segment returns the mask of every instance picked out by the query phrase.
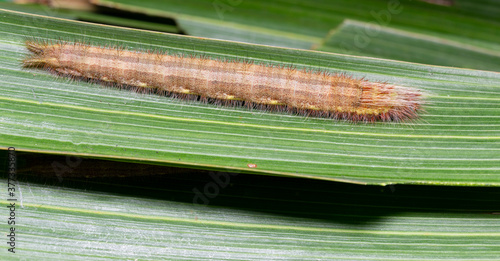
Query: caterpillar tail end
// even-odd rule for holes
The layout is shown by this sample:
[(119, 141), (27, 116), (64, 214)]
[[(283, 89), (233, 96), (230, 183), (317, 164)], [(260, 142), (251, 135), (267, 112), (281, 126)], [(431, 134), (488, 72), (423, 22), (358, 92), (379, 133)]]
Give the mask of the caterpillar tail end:
[(422, 101), (422, 94), (420, 90), (408, 87), (397, 86), (384, 83), (365, 81), (362, 85), (363, 90), (358, 111), (358, 115), (366, 115), (360, 120), (369, 121), (375, 121), (396, 122), (412, 120), (418, 117), (418, 113), (421, 109)]

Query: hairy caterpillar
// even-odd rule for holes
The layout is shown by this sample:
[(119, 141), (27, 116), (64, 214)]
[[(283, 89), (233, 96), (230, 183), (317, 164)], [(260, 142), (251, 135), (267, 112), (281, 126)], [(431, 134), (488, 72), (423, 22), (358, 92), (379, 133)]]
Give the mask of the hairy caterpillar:
[(400, 121), (417, 117), (417, 112), (421, 104), (421, 95), (419, 90), (378, 82), (372, 82), (362, 79), (355, 79), (346, 75), (302, 70), (293, 68), (259, 65), (250, 62), (226, 61), (204, 58), (162, 54), (155, 52), (136, 52), (115, 48), (92, 46), (78, 42), (74, 43), (62, 42), (51, 43), (28, 39), (26, 43), (27, 49), (33, 53), (23, 61), (24, 66), (44, 68), (61, 75), (82, 79), (104, 82), (120, 86), (128, 86), (144, 91), (152, 91), (182, 97), (197, 97), (205, 101), (213, 101), (233, 105), (245, 105), (249, 107), (273, 110), (282, 110), (302, 115), (367, 122), (382, 121)]

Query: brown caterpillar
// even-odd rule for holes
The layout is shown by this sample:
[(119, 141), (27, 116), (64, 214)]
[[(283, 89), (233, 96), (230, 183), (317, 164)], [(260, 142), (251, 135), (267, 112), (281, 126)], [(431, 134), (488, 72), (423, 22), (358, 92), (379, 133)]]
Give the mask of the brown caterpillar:
[(33, 40), (27, 40), (26, 47), (33, 54), (23, 61), (24, 66), (44, 68), (61, 75), (82, 79), (108, 83), (120, 86), (128, 86), (144, 91), (152, 91), (182, 97), (197, 97), (201, 100), (219, 102), (232, 105), (245, 105), (249, 107), (273, 110), (283, 110), (297, 114), (365, 122), (384, 121), (401, 121), (416, 117), (421, 104), (421, 95), (419, 90), (378, 82), (372, 82), (362, 79), (355, 79), (346, 75), (302, 70), (293, 68), (258, 65), (250, 62), (226, 61), (204, 58), (162, 54), (155, 52), (135, 52), (117, 48), (96, 47), (81, 43), (68, 43), (64, 42), (50, 43)]

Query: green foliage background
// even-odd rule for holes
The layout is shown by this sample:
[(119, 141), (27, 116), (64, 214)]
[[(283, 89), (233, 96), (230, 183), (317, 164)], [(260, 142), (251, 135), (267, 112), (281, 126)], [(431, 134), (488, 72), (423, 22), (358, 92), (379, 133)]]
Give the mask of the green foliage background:
[[(133, 10), (175, 21), (172, 26), (138, 21), (143, 29), (150, 26), (167, 31), (180, 31), (200, 37), (188, 37), (84, 23), (54, 17), (76, 18), (128, 24), (131, 19), (79, 11), (54, 12), (40, 7), (22, 7), (5, 4), (0, 14), (0, 108), (0, 147), (14, 146), (18, 151), (22, 208), (17, 209), (18, 253), (11, 255), (4, 244), (0, 256), (4, 259), (24, 258), (41, 260), (176, 259), (317, 259), (496, 259), (499, 254), (500, 221), (498, 217), (500, 192), (496, 186), (500, 185), (499, 163), (500, 75), (495, 72), (434, 66), (380, 59), (205, 39), (200, 36), (307, 49), (341, 52), (433, 64), (496, 70), (498, 56), (497, 21), (492, 3), (471, 4), (467, 1), (457, 1), (457, 6), (450, 8), (403, 1), (404, 11), (380, 30), (371, 26), (370, 10), (384, 11), (387, 1), (347, 1), (287, 4), (279, 1), (227, 1), (222, 20), (212, 1), (143, 1), (136, 3), (121, 1), (98, 1), (98, 5), (125, 10)], [(404, 124), (357, 124), (183, 101), (59, 79), (43, 71), (22, 69), (19, 62), (28, 53), (22, 44), (26, 36), (52, 40), (84, 41), (101, 45), (119, 45), (132, 50), (156, 50), (221, 58), (250, 60), (255, 62), (329, 71), (420, 88), (426, 93), (426, 110), (416, 122)], [(359, 35), (360, 30), (376, 30), (368, 48), (347, 50), (344, 43)], [(386, 187), (337, 183), (332, 181), (379, 185), (398, 184), (456, 185), (452, 187), (393, 185)], [(7, 180), (0, 188), (1, 195), (6, 194)], [(170, 169), (162, 166), (190, 167), (190, 169)], [(74, 176), (102, 176), (83, 180)], [(83, 157), (48, 156), (40, 153)], [(8, 231), (9, 226), (1, 224), (2, 231)]]

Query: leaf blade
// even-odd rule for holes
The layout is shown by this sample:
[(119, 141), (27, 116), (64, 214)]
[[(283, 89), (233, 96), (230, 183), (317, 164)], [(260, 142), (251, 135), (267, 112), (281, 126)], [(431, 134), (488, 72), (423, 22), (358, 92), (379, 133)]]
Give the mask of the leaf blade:
[[(500, 73), (449, 68), (291, 49), (284, 49), (155, 33), (90, 24), (7, 11), (3, 11), (2, 23), (11, 25), (2, 29), (3, 40), (0, 44), (4, 66), (0, 69), (5, 78), (1, 83), (0, 103), (3, 115), (1, 144), (13, 144), (21, 150), (46, 152), (123, 160), (147, 161), (152, 163), (213, 169), (228, 169), (250, 173), (293, 176), (371, 184), (405, 183), (410, 184), (500, 185), (498, 152), (500, 147), (498, 126), (500, 126), (499, 91)], [(353, 124), (348, 122), (309, 118), (279, 113), (272, 113), (183, 101), (154, 95), (143, 95), (81, 82), (68, 82), (41, 71), (20, 69), (19, 61), (27, 52), (22, 45), (23, 37), (31, 33), (35, 36), (53, 39), (61, 38), (90, 41), (96, 44), (118, 44), (134, 50), (155, 49), (175, 53), (202, 54), (216, 58), (243, 59), (257, 62), (346, 73), (376, 81), (384, 81), (423, 89), (427, 94), (426, 111), (417, 122), (406, 124)], [(256, 164), (258, 168), (248, 168), (249, 164)]]

